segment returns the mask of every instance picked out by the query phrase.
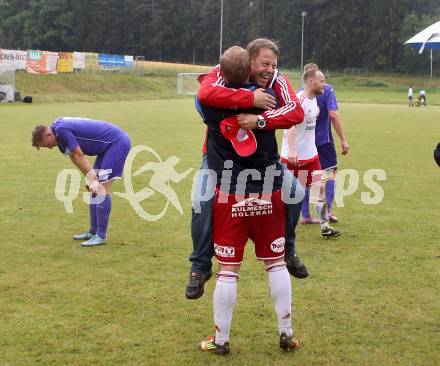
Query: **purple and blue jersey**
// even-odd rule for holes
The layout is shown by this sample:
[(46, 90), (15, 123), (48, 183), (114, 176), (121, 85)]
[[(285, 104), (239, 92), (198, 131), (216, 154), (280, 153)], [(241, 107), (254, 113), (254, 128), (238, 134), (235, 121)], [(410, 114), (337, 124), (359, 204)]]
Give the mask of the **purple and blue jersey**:
[(97, 173), (100, 181), (103, 182), (122, 177), (125, 161), (131, 147), (130, 139), (127, 133), (118, 127), (105, 121), (94, 120), (85, 118), (69, 117), (58, 118), (50, 127), (55, 136), (57, 137), (59, 150), (66, 155), (71, 155), (74, 150), (79, 146), (85, 155), (94, 156), (98, 156), (93, 167)]
[(324, 90), (324, 95), (317, 95), (317, 102), (320, 112), (316, 122), (315, 137), (315, 142), (317, 147), (329, 143), (333, 143), (333, 138), (331, 130), (331, 122), (329, 116), (329, 111), (334, 111), (338, 110), (338, 106), (335, 94), (332, 85), (326, 83)]
[(49, 126), (59, 142), (58, 148), (64, 155), (69, 155), (79, 146), (85, 155), (94, 156), (101, 155), (115, 142), (124, 134), (123, 130), (116, 126), (107, 122), (85, 118), (69, 117), (64, 117), (58, 119)]

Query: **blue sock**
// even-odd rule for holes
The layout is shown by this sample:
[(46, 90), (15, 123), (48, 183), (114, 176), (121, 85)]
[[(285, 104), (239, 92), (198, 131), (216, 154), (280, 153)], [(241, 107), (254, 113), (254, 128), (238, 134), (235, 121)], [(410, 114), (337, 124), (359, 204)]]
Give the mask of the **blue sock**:
[(106, 234), (110, 215), (112, 202), (111, 195), (107, 194), (104, 199), (101, 203), (94, 205), (96, 206), (97, 226), (97, 232), (98, 236), (104, 239), (106, 238)]
[[(89, 204), (90, 222), (90, 227), (89, 232), (95, 234), (97, 229), (97, 219), (96, 208), (96, 204)], [(92, 200), (92, 197), (91, 198)]]
[(327, 205), (328, 212), (331, 212), (333, 200), (334, 200), (335, 192), (335, 183), (336, 183), (334, 179), (329, 179), (331, 180), (327, 180), (325, 187), (325, 193)]
[(303, 218), (307, 218), (310, 217), (309, 206), (309, 200), (310, 188), (308, 185), (305, 189), (304, 200), (303, 198), (302, 207), (302, 216)]

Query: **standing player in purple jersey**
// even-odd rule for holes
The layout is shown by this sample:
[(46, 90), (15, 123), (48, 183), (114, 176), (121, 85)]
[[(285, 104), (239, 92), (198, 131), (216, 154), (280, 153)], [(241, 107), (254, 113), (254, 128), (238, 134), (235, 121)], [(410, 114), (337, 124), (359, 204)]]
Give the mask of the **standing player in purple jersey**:
[[(315, 137), (315, 141), (320, 161), (321, 167), (325, 172), (328, 178), (325, 185), (325, 193), (329, 217), (329, 221), (335, 223), (339, 221), (332, 210), (332, 204), (334, 200), (335, 192), (335, 184), (337, 164), (337, 157), (331, 128), (332, 124), (341, 142), (342, 155), (346, 155), (349, 150), (349, 145), (345, 136), (340, 116), (338, 112), (338, 106), (335, 94), (332, 85), (326, 84), (324, 90), (324, 94), (317, 96), (317, 102), (320, 112), (316, 124)], [(309, 210), (309, 196), (310, 190), (306, 188), (302, 209), (302, 224), (317, 223), (318, 225), (319, 221), (311, 216)], [(312, 62), (304, 66), (304, 72), (311, 70), (318, 70), (318, 66)]]
[[(91, 202), (89, 206), (90, 214), (90, 227), (88, 231), (73, 236), (74, 240), (82, 240), (81, 246), (94, 246), (106, 243), (106, 235), (112, 203), (110, 192), (110, 188), (114, 179), (120, 179), (122, 176), (124, 164), (131, 147), (131, 143), (128, 134), (115, 125), (103, 121), (74, 117), (62, 117), (54, 121), (50, 126), (40, 125), (35, 128), (32, 134), (32, 145), (38, 149), (43, 146), (52, 149), (56, 145), (62, 154), (68, 155), (73, 163), (86, 176), (87, 188), (91, 194)], [(97, 156), (93, 169), (86, 156)]]

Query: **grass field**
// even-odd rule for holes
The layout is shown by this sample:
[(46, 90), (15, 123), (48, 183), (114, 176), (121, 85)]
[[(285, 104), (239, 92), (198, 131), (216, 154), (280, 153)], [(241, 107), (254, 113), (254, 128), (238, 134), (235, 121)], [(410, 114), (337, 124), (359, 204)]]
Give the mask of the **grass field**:
[[(277, 328), (263, 267), (254, 257), (251, 242), (248, 246), (239, 284), (239, 291), (231, 338), (232, 355), (225, 359), (196, 351), (198, 341), (212, 333), (212, 294), (215, 281), (207, 282), (205, 295), (198, 301), (185, 301), (184, 292), (189, 268), (190, 240), (190, 191), (193, 174), (178, 184), (171, 183), (184, 207), (182, 216), (170, 205), (164, 218), (156, 222), (143, 221), (123, 198), (114, 196), (108, 246), (96, 248), (80, 248), (70, 235), (87, 228), (88, 207), (78, 198), (74, 201), (74, 214), (68, 214), (54, 195), (56, 176), (64, 168), (72, 168), (71, 163), (57, 151), (37, 151), (30, 146), (30, 134), (34, 125), (49, 121), (58, 116), (78, 115), (113, 121), (130, 133), (134, 145), (143, 144), (154, 148), (163, 160), (172, 155), (179, 157), (178, 172), (199, 166), (204, 130), (189, 99), (20, 105), (0, 105), (0, 165), (2, 169), (0, 197), (0, 312), (1, 316), (0, 365), (283, 365), (438, 365), (440, 358), (440, 272), (438, 184), (440, 173), (432, 158), (432, 152), (439, 139), (440, 107), (409, 109), (403, 105), (341, 103), (341, 112), (351, 148), (350, 155), (340, 158), (340, 168), (357, 169), (362, 180), (356, 193), (344, 199), (345, 207), (335, 209), (341, 221), (337, 226), (344, 234), (336, 241), (323, 241), (315, 227), (298, 227), (298, 251), (312, 274), (307, 280), (294, 280), (294, 327), (303, 348), (293, 353), (281, 353), (277, 348)], [(388, 179), (381, 183), (385, 193), (383, 202), (377, 205), (363, 205), (360, 193), (369, 191), (362, 182), (363, 173), (372, 168), (385, 169)], [(157, 194), (143, 203), (148, 212), (159, 212), (165, 203), (164, 198)], [(149, 181), (147, 176), (135, 179), (136, 189), (144, 188)], [(145, 154), (134, 163), (138, 166), (152, 157)], [(123, 192), (123, 182), (116, 182), (112, 191)]]
[[(188, 64), (188, 68), (183, 67), (178, 64), (155, 63), (147, 69), (146, 75), (121, 74), (112, 72), (102, 73), (64, 74), (42, 76), (17, 73), (16, 78), (17, 89), (24, 95), (32, 95), (35, 103), (57, 103), (77, 101), (86, 102), (128, 100), (176, 99), (176, 92), (177, 72), (202, 72), (207, 71), (202, 67), (192, 70)], [(414, 84), (414, 94), (417, 98), (420, 89), (424, 89), (427, 94), (428, 104), (440, 106), (440, 79), (425, 79), (414, 77), (374, 75), (370, 76), (347, 76), (330, 74), (327, 78), (328, 82), (334, 85), (339, 102), (361, 103), (396, 104), (406, 105), (407, 101), (407, 91), (410, 83)], [(294, 88), (298, 88), (300, 84), (298, 73), (285, 71)], [(185, 90), (197, 91), (198, 85), (197, 81), (195, 80), (186, 84)]]

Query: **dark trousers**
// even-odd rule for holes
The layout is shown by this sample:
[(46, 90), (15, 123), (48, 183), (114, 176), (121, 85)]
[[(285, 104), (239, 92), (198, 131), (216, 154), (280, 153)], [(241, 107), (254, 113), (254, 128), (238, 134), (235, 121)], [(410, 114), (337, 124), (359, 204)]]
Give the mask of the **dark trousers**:
[[(191, 230), (193, 245), (193, 251), (189, 259), (192, 264), (191, 271), (200, 272), (210, 272), (212, 265), (212, 258), (214, 254), (214, 250), (212, 238), (212, 216), (214, 201), (214, 194), (215, 182), (209, 181), (210, 177), (202, 172), (208, 168), (207, 158), (205, 154), (202, 159), (200, 170), (194, 192), (192, 207)], [(212, 197), (207, 200), (203, 197), (209, 197), (208, 189), (212, 189)]]
[[(290, 194), (290, 197), (294, 198), (295, 203), (286, 203), (288, 202), (285, 198), (285, 222), (286, 227), (285, 232), (285, 252), (287, 256), (296, 254), (296, 228), (301, 212), (302, 207), (302, 203), (304, 196), (304, 189), (292, 173), (292, 172), (288, 170), (286, 166), (282, 163), (284, 170), (284, 182), (290, 181), (291, 183), (287, 185), (283, 185), (283, 195)], [(290, 186), (290, 193), (289, 189), (288, 186)]]

